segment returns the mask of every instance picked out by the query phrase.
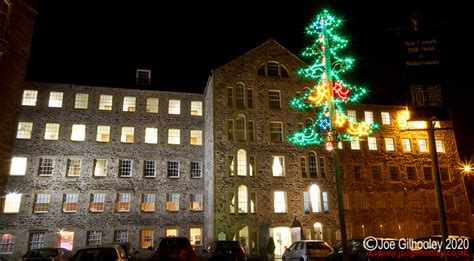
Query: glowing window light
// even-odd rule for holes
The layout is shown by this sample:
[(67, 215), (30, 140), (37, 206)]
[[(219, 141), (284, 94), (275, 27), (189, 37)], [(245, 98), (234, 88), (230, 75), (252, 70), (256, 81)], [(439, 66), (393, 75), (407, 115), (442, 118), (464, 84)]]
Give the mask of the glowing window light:
[(273, 160), (272, 169), (273, 176), (283, 176), (285, 175), (284, 170), (284, 157), (280, 156), (273, 156)]
[(26, 173), (27, 162), (27, 158), (25, 157), (13, 157), (12, 160), (10, 171), (10, 175), (14, 176), (17, 175), (25, 175)]
[(246, 186), (244, 185), (240, 185), (238, 188), (238, 212), (241, 213), (248, 213), (248, 191)]
[(20, 208), (22, 194), (17, 193), (13, 192), (6, 195), (4, 207), (3, 213), (18, 213)]
[(247, 154), (245, 150), (241, 149), (239, 149), (237, 153), (237, 172), (238, 176), (247, 176)]
[(277, 213), (286, 213), (287, 211), (286, 196), (286, 192), (282, 191), (275, 191), (274, 194), (274, 212)]
[(80, 124), (73, 124), (72, 129), (71, 136), (71, 140), (74, 141), (84, 141), (85, 139), (85, 131), (86, 125)]
[(152, 144), (157, 144), (158, 138), (158, 130), (157, 128), (147, 127), (145, 130), (145, 143)]
[(315, 185), (311, 185), (309, 193), (310, 195), (310, 200), (312, 211), (317, 213), (321, 212), (321, 199), (320, 190), (319, 186)]

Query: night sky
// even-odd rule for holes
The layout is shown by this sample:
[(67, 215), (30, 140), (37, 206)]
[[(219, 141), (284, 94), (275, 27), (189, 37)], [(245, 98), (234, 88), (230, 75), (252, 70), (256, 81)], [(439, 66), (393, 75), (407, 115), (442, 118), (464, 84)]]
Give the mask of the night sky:
[(152, 69), (152, 88), (158, 90), (202, 93), (212, 69), (217, 68), (261, 44), (269, 38), (273, 38), (298, 56), (309, 41), (303, 31), (318, 11), (328, 8), (345, 19), (344, 34), (351, 40), (347, 52), (356, 58), (356, 68), (345, 78), (350, 82), (368, 87), (372, 93), (365, 103), (405, 105), (404, 84), (397, 33), (412, 25), (410, 18), (415, 16), (423, 26), (439, 33), (441, 37), (442, 63), (447, 97), (455, 127), (461, 159), (465, 159), (473, 155), (474, 139), (472, 132), (472, 88), (463, 77), (467, 70), (465, 66), (469, 42), (459, 34), (467, 29), (467, 1), (451, 2), (391, 0), (360, 4), (367, 1), (340, 0), (336, 1), (278, 1), (274, 0), (202, 1), (38, 1), (38, 11), (27, 80), (34, 81), (134, 88), (135, 68)]

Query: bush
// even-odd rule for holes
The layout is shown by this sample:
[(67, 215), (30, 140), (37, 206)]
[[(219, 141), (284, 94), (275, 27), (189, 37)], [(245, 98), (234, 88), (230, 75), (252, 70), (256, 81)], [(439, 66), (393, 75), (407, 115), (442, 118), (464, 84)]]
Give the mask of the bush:
[(273, 254), (275, 250), (276, 246), (275, 248), (275, 244), (273, 238), (274, 237), (270, 237), (267, 244), (267, 253), (269, 254)]

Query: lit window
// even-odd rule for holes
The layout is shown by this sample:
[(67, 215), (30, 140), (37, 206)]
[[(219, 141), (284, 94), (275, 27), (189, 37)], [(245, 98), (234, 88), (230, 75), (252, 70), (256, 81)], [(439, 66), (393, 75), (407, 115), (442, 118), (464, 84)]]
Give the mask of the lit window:
[(136, 97), (132, 97), (126, 96), (123, 100), (123, 111), (130, 112), (135, 112), (136, 108)]
[(178, 230), (175, 228), (167, 228), (165, 231), (165, 235), (166, 237), (170, 237), (174, 236), (174, 237), (178, 236)]
[(62, 231), (62, 230), (60, 231), (59, 244), (57, 244), (61, 247), (70, 250), (71, 252), (73, 248), (74, 236), (74, 232), (70, 231)]
[(322, 197), (323, 211), (324, 213), (328, 213), (329, 211), (329, 206), (328, 193), (326, 192), (322, 192)]
[(45, 140), (58, 140), (59, 136), (59, 132), (60, 124), (54, 123), (46, 123), (44, 137)]
[(54, 165), (54, 159), (48, 158), (40, 158), (40, 161), (38, 175), (41, 176), (51, 176), (53, 171)]
[(34, 213), (44, 213), (48, 212), (50, 200), (50, 194), (36, 194), (35, 198), (34, 209)]
[(203, 194), (190, 194), (190, 210), (193, 211), (202, 211), (203, 209)]
[(131, 194), (129, 193), (118, 193), (117, 196), (116, 207), (116, 211), (121, 212), (129, 212), (130, 210)]
[(191, 101), (191, 115), (198, 116), (202, 116), (202, 102), (200, 101)]
[(318, 213), (321, 212), (321, 194), (319, 186), (315, 185), (311, 185), (309, 192), (309, 202), (311, 207), (311, 211), (314, 213)]
[(256, 192), (251, 192), (250, 195), (250, 213), (256, 213), (256, 198), (257, 200)]
[(190, 144), (193, 145), (202, 145), (202, 130), (191, 130), (190, 133)]
[(274, 212), (277, 213), (285, 213), (287, 212), (286, 193), (287, 192), (281, 191), (275, 191), (274, 194)]
[(236, 204), (235, 200), (236, 200), (234, 192), (229, 192), (228, 196), (229, 204), (229, 213), (234, 214), (235, 212), (235, 208)]
[(179, 178), (179, 161), (168, 161), (167, 164), (167, 172), (168, 178)]
[(99, 108), (99, 110), (105, 110), (110, 111), (112, 110), (113, 96), (111, 95), (100, 95)]
[(81, 170), (81, 159), (68, 159), (67, 168), (67, 176), (73, 176), (75, 177), (80, 176)]
[(31, 122), (19, 122), (18, 124), (18, 128), (16, 138), (19, 139), (31, 139), (32, 133), (33, 123)]
[(191, 161), (191, 178), (202, 178), (202, 169), (201, 162), (197, 162), (193, 161), (192, 163)]
[(107, 174), (107, 160), (105, 159), (97, 159), (95, 160), (94, 169), (94, 176), (106, 176)]
[(75, 103), (74, 108), (77, 109), (87, 109), (88, 107), (88, 94), (84, 93), (76, 93), (75, 99)]
[(44, 246), (45, 236), (45, 232), (33, 232), (30, 234), (29, 243), (29, 249), (34, 249), (43, 248)]
[(237, 192), (238, 198), (238, 213), (248, 213), (248, 191), (246, 186), (244, 185), (240, 185), (238, 188), (238, 194)]
[(352, 151), (353, 150), (360, 150), (360, 146), (359, 137), (351, 137), (350, 142)]
[(10, 193), (6, 195), (5, 200), (3, 211), (5, 213), (18, 213), (20, 209), (21, 201), (22, 194), (12, 193)]
[(269, 93), (269, 108), (276, 109), (282, 108), (281, 107), (281, 102), (280, 91), (270, 90)]
[(129, 241), (128, 232), (128, 230), (115, 230), (114, 235), (114, 242), (119, 243), (125, 243)]
[(78, 194), (76, 193), (65, 193), (64, 196), (63, 209), (62, 207), (63, 212), (69, 213), (73, 212), (77, 212), (78, 198)]
[(72, 127), (71, 136), (71, 140), (74, 141), (84, 141), (85, 139), (85, 133), (86, 125), (82, 124), (73, 124)]
[(24, 90), (22, 98), (22, 105), (25, 106), (36, 106), (37, 102), (37, 97), (38, 91), (34, 90)]
[(386, 151), (393, 151), (395, 150), (394, 143), (394, 139), (392, 138), (385, 138), (384, 141), (385, 139), (385, 143)]
[(104, 126), (100, 125), (98, 126), (97, 127), (97, 132), (96, 141), (101, 142), (109, 142), (110, 140), (110, 126)]
[(356, 121), (357, 120), (356, 115), (356, 111), (354, 110), (347, 110), (347, 114), (348, 118), (352, 121)]
[(282, 123), (280, 122), (271, 122), (270, 125), (270, 129), (271, 141), (276, 142), (281, 142), (283, 139)]
[(121, 136), (121, 142), (124, 143), (133, 143), (134, 141), (134, 127), (122, 127)]
[(27, 162), (27, 158), (25, 157), (13, 157), (12, 159), (10, 171), (10, 175), (14, 176), (19, 175), (25, 175), (26, 173)]
[(254, 156), (249, 156), (248, 159), (249, 163), (248, 166), (248, 170), (249, 176), (254, 176), (256, 172), (256, 157)]
[(159, 99), (157, 98), (147, 98), (146, 103), (146, 112), (149, 113), (158, 113), (159, 109)]
[(151, 127), (147, 127), (145, 130), (145, 143), (150, 144), (157, 144), (158, 140), (158, 129), (156, 128)]
[(409, 116), (408, 113), (410, 112), (406, 111), (400, 111), (397, 113), (397, 117), (398, 125), (400, 128), (404, 128), (408, 127), (408, 123), (407, 121)]
[(91, 196), (91, 200), (89, 210), (92, 212), (103, 212), (105, 208), (105, 194), (103, 193), (93, 193)]
[(166, 203), (166, 210), (169, 211), (179, 211), (179, 194), (175, 193), (169, 193), (167, 194)]
[(436, 152), (440, 153), (444, 153), (445, 151), (443, 143), (443, 140), (440, 140), (436, 139), (435, 142), (436, 148)]
[(171, 114), (179, 115), (180, 113), (181, 101), (179, 100), (170, 99), (169, 102), (168, 113)]
[(391, 123), (390, 119), (390, 115), (389, 112), (381, 112), (382, 124), (386, 125), (390, 125)]
[(366, 111), (364, 112), (365, 118), (365, 122), (368, 124), (372, 124), (374, 122), (373, 113), (372, 111)]
[(427, 140), (425, 139), (418, 139), (418, 144), (420, 152), (428, 152), (429, 150), (428, 151)]
[(150, 85), (151, 77), (151, 70), (139, 69), (137, 69), (136, 72), (136, 84), (139, 85)]
[(15, 235), (13, 234), (0, 234), (0, 254), (12, 254), (13, 252), (14, 247)]
[(102, 231), (87, 231), (87, 246), (96, 246), (101, 245)]
[(119, 160), (119, 176), (122, 177), (131, 177), (132, 175), (132, 160)]
[(49, 101), (48, 106), (51, 107), (61, 108), (62, 106), (63, 97), (63, 93), (61, 92), (50, 92)]
[(156, 177), (156, 161), (154, 160), (145, 160), (144, 163), (144, 177)]
[(272, 156), (273, 160), (272, 167), (272, 172), (273, 176), (285, 176), (285, 170), (284, 161), (284, 157), (282, 156)]
[(141, 206), (141, 211), (144, 212), (154, 212), (155, 210), (155, 194), (151, 194), (145, 193), (147, 194), (143, 194), (143, 196)]
[(191, 245), (202, 245), (202, 228), (190, 228), (190, 239)]
[(402, 138), (402, 147), (404, 152), (410, 152), (411, 150), (411, 142), (409, 138)]
[(368, 146), (369, 150), (377, 150), (377, 145), (376, 138), (374, 137), (368, 137)]
[(176, 144), (176, 145), (180, 144), (180, 129), (169, 129), (168, 132), (168, 144)]
[(143, 248), (153, 247), (153, 230), (151, 229), (142, 229), (140, 232), (140, 247)]
[(237, 153), (237, 172), (238, 176), (247, 176), (247, 155), (245, 150), (241, 149), (239, 149)]
[(344, 142), (340, 141), (338, 143), (338, 149), (341, 149), (342, 151), (343, 147), (343, 143)]

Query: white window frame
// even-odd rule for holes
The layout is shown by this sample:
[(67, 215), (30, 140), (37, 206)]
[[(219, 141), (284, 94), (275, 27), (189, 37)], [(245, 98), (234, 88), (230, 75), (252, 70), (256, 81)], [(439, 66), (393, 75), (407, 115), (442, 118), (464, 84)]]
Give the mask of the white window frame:
[(190, 230), (190, 237), (191, 245), (193, 245), (197, 246), (202, 245), (202, 228), (200, 227), (191, 227)]
[(195, 116), (201, 116), (203, 115), (202, 111), (203, 113), (202, 101), (191, 101), (191, 108), (190, 115)]
[(98, 125), (97, 128), (96, 141), (99, 142), (109, 142), (110, 140), (110, 126), (102, 125)]
[(359, 137), (351, 136), (350, 142), (351, 146), (351, 150), (360, 150), (360, 144)]
[(167, 161), (167, 177), (170, 178), (179, 178), (180, 176), (180, 162), (178, 161)]
[(367, 124), (371, 124), (374, 123), (374, 119), (373, 112), (371, 111), (364, 111), (365, 121)]
[(202, 130), (190, 130), (190, 144), (193, 145), (202, 145)]
[(412, 151), (411, 144), (411, 139), (409, 138), (402, 138), (402, 147), (404, 152), (410, 152)]
[(86, 131), (86, 125), (84, 124), (73, 124), (71, 130), (71, 141), (85, 141)]
[(19, 213), (19, 212), (21, 205), (22, 194), (16, 193), (8, 193), (5, 197), (5, 202), (4, 204), (3, 213)]
[(156, 160), (144, 160), (143, 167), (144, 172), (143, 174), (145, 178), (152, 178), (156, 177), (156, 173), (157, 171), (156, 166), (157, 168)]
[(277, 90), (270, 90), (268, 91), (269, 99), (269, 108), (272, 109), (281, 109), (281, 91)]
[(156, 195), (153, 193), (144, 193), (142, 197), (141, 207), (141, 211), (144, 212), (154, 212), (155, 210)]
[(376, 151), (377, 149), (377, 141), (375, 137), (367, 137), (368, 147), (369, 150)]
[(38, 91), (36, 90), (25, 90), (23, 91), (22, 100), (22, 106), (36, 106), (37, 104), (37, 99)]
[(100, 95), (99, 106), (99, 110), (110, 111), (112, 110), (113, 106), (113, 96), (111, 95)]
[(102, 231), (87, 231), (87, 246), (96, 246), (101, 245), (102, 239)]
[(136, 110), (136, 97), (130, 96), (126, 96), (124, 97), (123, 98), (123, 109), (121, 109), (125, 112), (135, 112)]
[(91, 193), (91, 197), (90, 201), (89, 210), (91, 212), (104, 212), (105, 208), (105, 200), (106, 194), (104, 193)]
[[(38, 176), (52, 176), (55, 166), (55, 162), (54, 158), (50, 158), (46, 157), (40, 159), (38, 171)], [(52, 164), (49, 164), (50, 163)]]
[(30, 139), (32, 138), (33, 122), (19, 122), (18, 125), (16, 137), (18, 139)]
[(46, 213), (49, 211), (49, 207), (51, 196), (51, 194), (43, 193), (37, 193), (35, 194), (34, 211), (32, 212), (37, 213)]
[(281, 122), (270, 122), (270, 140), (273, 142), (282, 142), (283, 140), (283, 123)]
[(180, 196), (179, 193), (167, 193), (166, 200), (166, 211), (179, 211), (179, 200)]
[(146, 99), (146, 112), (149, 113), (158, 113), (159, 111), (159, 100), (158, 98), (150, 97)]
[(420, 139), (420, 137), (417, 141), (419, 149), (419, 151), (425, 153), (429, 152), (428, 143), (427, 144), (427, 139)]
[[(280, 155), (273, 155), (272, 158), (272, 166), (271, 168), (273, 177), (282, 177), (286, 176), (285, 165), (285, 157)], [(279, 166), (277, 165), (278, 163), (279, 165)]]
[(134, 143), (134, 127), (127, 126), (123, 126), (121, 129), (121, 142), (124, 143)]
[[(67, 176), (70, 177), (79, 177), (81, 173), (82, 165), (82, 160), (77, 158), (68, 158), (67, 161)], [(78, 165), (77, 163), (78, 161)], [(78, 175), (77, 173), (78, 171)]]
[(347, 110), (347, 116), (349, 120), (353, 122), (357, 121), (357, 114), (355, 110)]
[[(106, 159), (101, 159), (99, 158), (94, 160), (94, 170), (93, 175), (96, 177), (106, 177), (107, 175), (107, 170), (108, 160)], [(104, 174), (99, 174), (99, 173), (103, 173)], [(100, 165), (99, 163), (100, 161)]]
[(59, 136), (60, 126), (60, 124), (56, 123), (46, 123), (45, 128), (44, 136), (44, 140), (58, 140)]
[(117, 208), (115, 208), (117, 212), (130, 212), (131, 206), (131, 193), (117, 193), (116, 203), (115, 206)]
[(390, 113), (388, 112), (381, 112), (381, 117), (383, 126), (384, 125), (389, 125), (391, 124)]
[(168, 102), (168, 114), (176, 115), (180, 115), (181, 107), (181, 100), (175, 99), (169, 99)]
[(443, 140), (439, 139), (435, 139), (436, 152), (439, 153), (445, 153), (445, 149), (444, 145)]
[(0, 255), (7, 254), (13, 254), (15, 242), (15, 234), (7, 233), (4, 233), (0, 234)]
[(180, 129), (168, 129), (168, 144), (177, 145), (181, 144), (180, 143)]
[(74, 108), (77, 109), (88, 109), (88, 101), (89, 95), (86, 93), (76, 93), (75, 97), (75, 101)]
[(191, 178), (202, 178), (202, 162), (196, 161), (191, 161), (191, 167), (190, 165), (191, 173)]
[(386, 138), (384, 138), (385, 146), (385, 150), (388, 151), (395, 151), (395, 143), (394, 138), (388, 137)]
[(133, 167), (133, 160), (127, 159), (120, 159), (119, 162), (119, 177), (132, 177)]
[(62, 211), (65, 213), (73, 213), (77, 212), (78, 199), (79, 195), (78, 193), (64, 193)]
[(50, 92), (48, 103), (48, 107), (53, 108), (60, 108), (62, 107), (63, 99), (63, 92)]
[(189, 207), (190, 211), (203, 211), (203, 204), (204, 200), (203, 194), (199, 193), (191, 193), (190, 196), (190, 205)]

